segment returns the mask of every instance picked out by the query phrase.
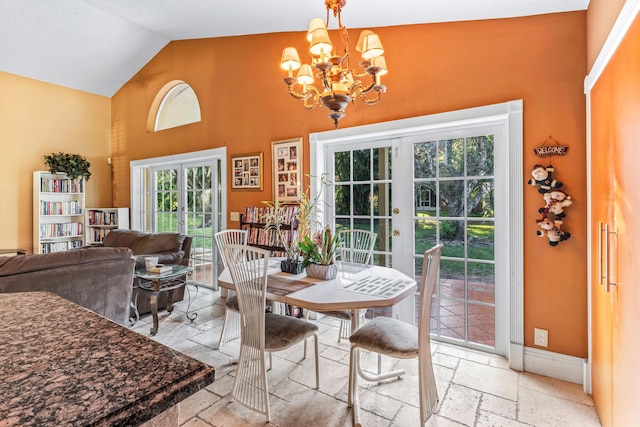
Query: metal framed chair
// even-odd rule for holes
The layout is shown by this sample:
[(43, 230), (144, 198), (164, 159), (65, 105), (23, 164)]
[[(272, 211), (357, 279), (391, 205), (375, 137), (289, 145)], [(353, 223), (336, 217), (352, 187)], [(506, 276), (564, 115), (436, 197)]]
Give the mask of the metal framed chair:
[[(269, 370), (272, 363), (271, 353), (287, 349), (313, 336), (315, 344), (315, 360), (316, 390), (319, 386), (319, 360), (317, 326), (304, 320), (288, 316), (270, 313), (265, 313), (267, 274), (269, 251), (243, 245), (226, 245), (223, 249), (237, 294), (241, 319), (241, 343), (239, 360), (231, 397), (246, 407), (266, 415), (266, 421), (270, 423), (270, 413), (265, 352), (269, 352)], [(306, 359), (306, 344), (304, 355)]]
[(424, 253), (420, 298), (419, 323), (417, 327), (392, 318), (378, 317), (366, 323), (350, 336), (351, 347), (348, 404), (352, 407), (357, 392), (356, 375), (360, 375), (369, 380), (377, 381), (376, 375), (364, 375), (359, 369), (358, 348), (397, 358), (418, 358), (419, 378), (420, 423), (422, 427), (432, 413), (438, 401), (438, 397), (431, 357), (430, 340), (430, 322), (432, 295), (438, 275), (443, 245), (439, 244), (431, 248)]
[[(219, 340), (218, 347), (219, 351), (226, 342), (240, 337), (240, 315), (237, 297), (236, 295), (228, 295), (225, 301), (225, 316), (223, 326)], [(223, 248), (228, 245), (235, 244), (246, 245), (248, 240), (248, 231), (239, 229), (229, 229), (215, 233), (214, 237), (218, 251), (222, 260), (224, 268), (228, 268), (227, 262), (224, 255)]]
[[(377, 233), (365, 230), (351, 229), (349, 230), (343, 230), (338, 233), (339, 248), (337, 252), (336, 260), (339, 269), (341, 263), (345, 263), (369, 265), (371, 262), (373, 251), (377, 236)], [(323, 315), (341, 319), (338, 339), (338, 343), (343, 339), (348, 339), (351, 331), (351, 314), (349, 310), (341, 310), (337, 311), (332, 311), (322, 312)], [(359, 316), (364, 316), (366, 311), (362, 310)]]

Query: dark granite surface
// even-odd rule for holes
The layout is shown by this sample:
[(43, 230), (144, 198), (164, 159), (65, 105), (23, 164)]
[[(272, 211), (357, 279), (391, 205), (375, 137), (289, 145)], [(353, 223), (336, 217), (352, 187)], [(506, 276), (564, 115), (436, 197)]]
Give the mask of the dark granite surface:
[(182, 354), (53, 294), (45, 292), (25, 292), (0, 294), (0, 408), (0, 426), (134, 426), (150, 419), (214, 381), (214, 368)]

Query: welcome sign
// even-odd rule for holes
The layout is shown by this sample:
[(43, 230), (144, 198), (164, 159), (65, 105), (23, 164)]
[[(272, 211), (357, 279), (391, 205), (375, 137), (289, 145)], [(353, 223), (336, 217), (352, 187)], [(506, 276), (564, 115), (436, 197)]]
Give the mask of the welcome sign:
[[(568, 152), (569, 146), (560, 145), (559, 142), (551, 137), (549, 137), (543, 144), (542, 146), (536, 147), (533, 149), (535, 154), (540, 157), (546, 157), (558, 155), (566, 155)], [(547, 145), (545, 144), (550, 141), (555, 142), (555, 145)]]

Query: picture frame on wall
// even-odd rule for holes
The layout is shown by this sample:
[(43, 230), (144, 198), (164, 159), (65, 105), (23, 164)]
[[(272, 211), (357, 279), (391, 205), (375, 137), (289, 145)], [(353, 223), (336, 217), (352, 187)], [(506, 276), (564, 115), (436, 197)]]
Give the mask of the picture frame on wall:
[(273, 178), (273, 187), (274, 200), (284, 202), (299, 201), (299, 194), (301, 190), (302, 181), (303, 155), (302, 137), (276, 141), (272, 142)]
[(231, 156), (232, 189), (241, 190), (263, 190), (263, 152), (244, 155)]

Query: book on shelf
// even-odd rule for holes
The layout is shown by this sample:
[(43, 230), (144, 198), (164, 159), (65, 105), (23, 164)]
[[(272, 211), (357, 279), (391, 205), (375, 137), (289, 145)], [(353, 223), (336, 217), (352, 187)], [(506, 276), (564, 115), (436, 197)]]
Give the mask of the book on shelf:
[(41, 177), (40, 192), (63, 193), (84, 193), (84, 180), (81, 178), (77, 178), (72, 180), (67, 178), (59, 179), (61, 178), (49, 178)]
[(88, 210), (89, 220), (89, 225), (96, 226), (106, 226), (117, 225), (118, 220), (117, 216), (117, 212), (113, 211)]
[(82, 210), (79, 201), (75, 200), (70, 201), (63, 201), (59, 202), (49, 201), (40, 201), (40, 215), (82, 215)]
[[(242, 219), (242, 223), (265, 224), (267, 216), (273, 213), (273, 207), (245, 207), (243, 210)], [(300, 211), (299, 205), (286, 205), (280, 207), (278, 215), (280, 219), (281, 224), (288, 227), (295, 222), (296, 217)]]
[(270, 250), (272, 256), (285, 256), (283, 238), (286, 243), (294, 242), (297, 237), (297, 223), (296, 218), (301, 209), (296, 205), (285, 205), (280, 207), (278, 214), (279, 221), (281, 225), (280, 232), (273, 228), (265, 229), (266, 217), (272, 216), (274, 212), (273, 207), (244, 207), (241, 219), (241, 228), (248, 230), (248, 244)]
[(47, 223), (45, 224), (40, 224), (40, 238), (68, 237), (81, 237), (83, 234), (83, 223)]

